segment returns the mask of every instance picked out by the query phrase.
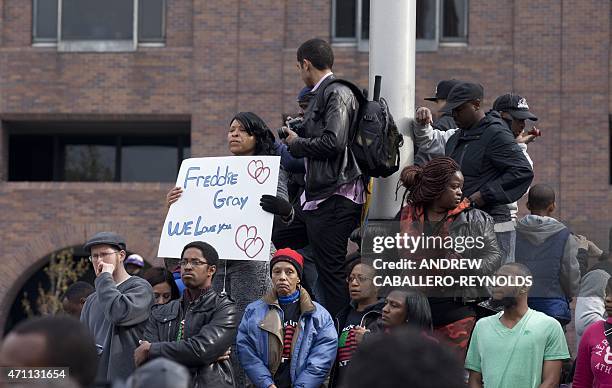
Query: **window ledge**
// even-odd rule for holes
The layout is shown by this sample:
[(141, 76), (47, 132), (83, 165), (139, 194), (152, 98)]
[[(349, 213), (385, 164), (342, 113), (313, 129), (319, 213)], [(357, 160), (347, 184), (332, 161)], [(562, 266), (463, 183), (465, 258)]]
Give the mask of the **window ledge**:
[(439, 44), (440, 47), (467, 47), (469, 43), (465, 42), (455, 42), (441, 41)]
[[(166, 48), (166, 42), (143, 42), (138, 44), (137, 48)], [(34, 48), (58, 48), (58, 44), (55, 42), (33, 42), (31, 46)], [(100, 51), (98, 50), (68, 49), (64, 48), (64, 50), (58, 49), (58, 51), (75, 52)], [(129, 50), (122, 50), (125, 51), (135, 51), (131, 49)], [(101, 50), (104, 51), (109, 52), (109, 50)]]
[(332, 46), (335, 47), (355, 47), (358, 45), (357, 41), (335, 41), (337, 42), (332, 42)]
[(346, 41), (332, 42), (332, 47), (341, 48), (357, 48), (358, 53), (359, 52), (369, 52), (369, 40), (363, 39), (365, 40), (357, 41)]
[(69, 41), (63, 40), (58, 43), (58, 51), (63, 52), (131, 52), (136, 51), (137, 47), (132, 40), (93, 40), (89, 41), (79, 40)]
[(33, 42), (32, 45), (32, 47), (37, 48), (53, 48), (57, 47), (57, 43), (55, 42)]
[(143, 43), (138, 43), (138, 47), (149, 48), (161, 48), (166, 47), (166, 46), (165, 42), (141, 42)]
[(75, 181), (71, 182), (63, 181), (5, 181), (0, 183), (0, 191), (11, 190), (39, 190), (43, 191), (52, 190), (63, 190), (72, 191), (76, 189), (105, 190), (115, 191), (116, 190), (144, 190), (148, 191), (157, 190), (165, 191), (176, 183), (172, 182), (85, 182), (81, 182)]

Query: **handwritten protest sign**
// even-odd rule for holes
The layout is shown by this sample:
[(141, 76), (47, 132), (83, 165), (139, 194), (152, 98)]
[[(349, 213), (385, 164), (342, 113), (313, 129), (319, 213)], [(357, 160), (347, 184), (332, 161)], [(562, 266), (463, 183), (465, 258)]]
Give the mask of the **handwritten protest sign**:
[(279, 170), (280, 156), (231, 156), (187, 159), (182, 162), (176, 185), (184, 190), (178, 201), (171, 206), (163, 226), (158, 253), (159, 257), (179, 258), (185, 245), (193, 241), (204, 241), (215, 247), (221, 259), (269, 260), (273, 215), (262, 210), (259, 204), (262, 194), (276, 195)]

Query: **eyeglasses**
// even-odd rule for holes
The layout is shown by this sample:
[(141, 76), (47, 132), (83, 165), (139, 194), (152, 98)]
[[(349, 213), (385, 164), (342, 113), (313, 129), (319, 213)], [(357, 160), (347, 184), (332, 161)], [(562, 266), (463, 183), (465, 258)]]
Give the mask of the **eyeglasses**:
[(350, 284), (351, 283), (356, 280), (357, 280), (359, 284), (361, 284), (369, 280), (371, 280), (374, 278), (366, 277), (362, 275), (352, 276), (353, 275), (346, 277), (346, 282)]
[(103, 259), (106, 257), (119, 252), (120, 251), (114, 251), (110, 252), (103, 252), (99, 254), (91, 255), (88, 258), (89, 261), (92, 262), (102, 259)]
[(208, 263), (204, 261), (197, 259), (191, 259), (193, 260), (185, 259), (180, 259), (179, 262), (178, 262), (181, 267), (185, 267), (190, 264), (191, 264), (192, 267), (197, 267), (205, 265), (208, 265)]

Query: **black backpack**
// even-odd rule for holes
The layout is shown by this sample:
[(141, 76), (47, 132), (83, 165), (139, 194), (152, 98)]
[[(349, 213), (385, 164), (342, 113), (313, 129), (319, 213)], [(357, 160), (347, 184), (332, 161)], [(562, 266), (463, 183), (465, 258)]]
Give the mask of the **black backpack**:
[[(389, 110), (387, 102), (382, 98), (369, 101), (361, 90), (351, 82), (341, 79), (332, 79), (325, 87), (335, 83), (339, 83), (350, 88), (359, 103), (359, 108), (352, 141), (350, 147), (362, 172), (369, 177), (387, 177), (398, 171), (400, 164), (400, 148), (403, 143), (403, 137), (399, 132), (397, 127)], [(323, 91), (317, 94), (322, 98)]]

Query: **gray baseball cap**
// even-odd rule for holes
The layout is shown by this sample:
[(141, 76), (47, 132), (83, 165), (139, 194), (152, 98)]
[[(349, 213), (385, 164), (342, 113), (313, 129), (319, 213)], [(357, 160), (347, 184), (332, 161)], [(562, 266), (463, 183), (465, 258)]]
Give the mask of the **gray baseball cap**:
[(107, 245), (114, 246), (122, 250), (126, 250), (126, 243), (124, 238), (117, 234), (113, 232), (99, 232), (93, 236), (84, 244), (83, 248), (88, 252), (90, 252), (92, 247), (98, 245)]
[(484, 93), (482, 85), (476, 83), (462, 82), (455, 85), (451, 90), (448, 95), (445, 106), (439, 111), (443, 112), (450, 113), (455, 109), (467, 102), (479, 99), (482, 100)]

